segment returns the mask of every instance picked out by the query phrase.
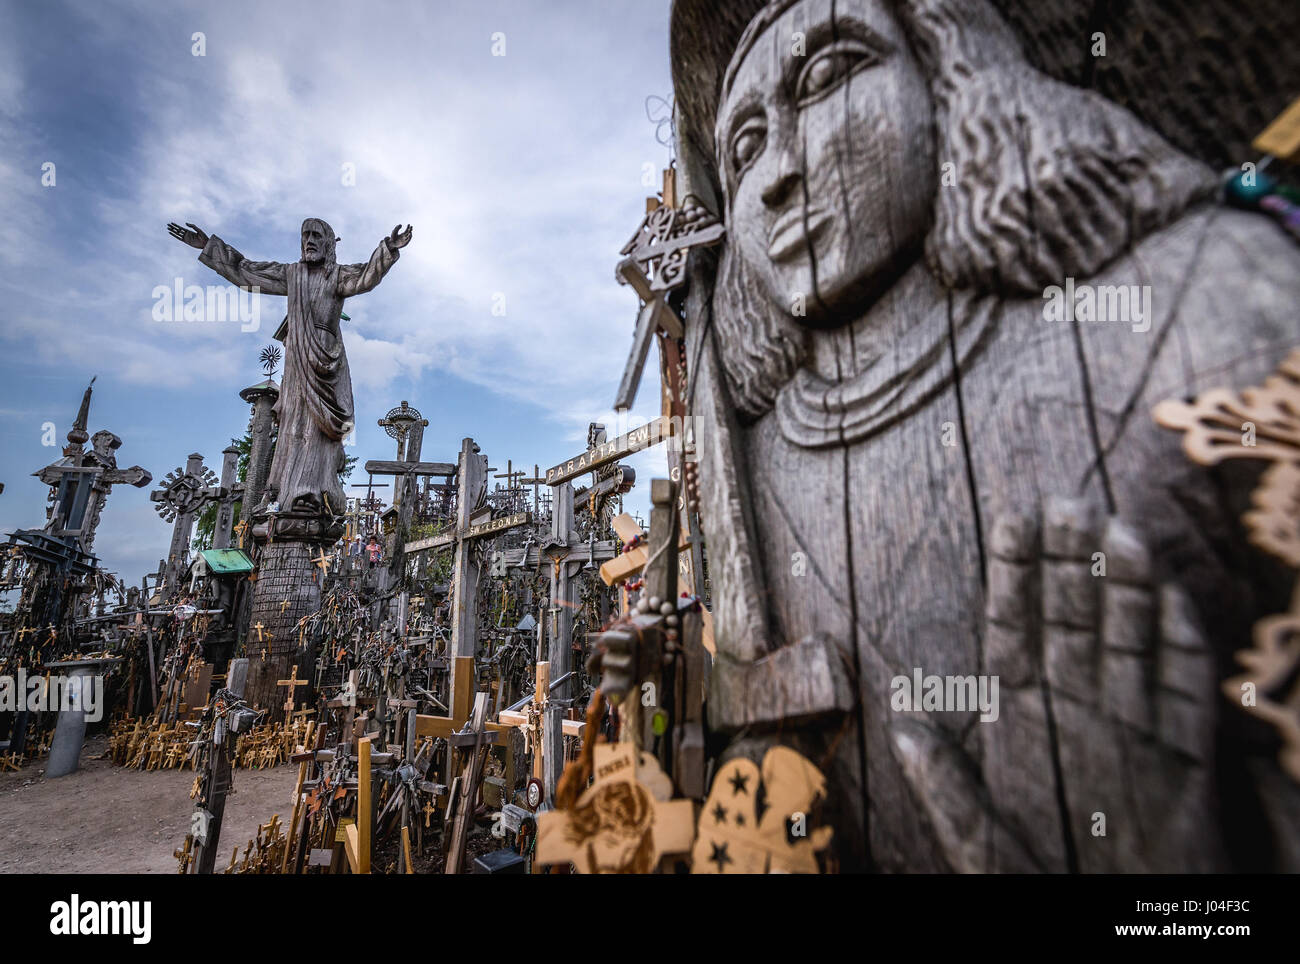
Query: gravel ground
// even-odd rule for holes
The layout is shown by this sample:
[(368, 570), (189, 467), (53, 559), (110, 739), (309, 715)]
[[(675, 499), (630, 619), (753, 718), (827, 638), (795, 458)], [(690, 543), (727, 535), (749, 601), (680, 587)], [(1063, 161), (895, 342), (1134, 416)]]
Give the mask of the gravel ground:
[[(21, 771), (0, 773), (0, 873), (177, 873), (178, 864), (172, 852), (183, 845), (193, 807), (189, 794), (196, 774), (190, 770), (137, 771), (116, 767), (101, 757), (107, 750), (107, 736), (88, 738), (78, 772), (55, 780), (44, 780), (44, 760), (38, 760)], [(258, 828), (276, 813), (287, 823), (297, 766), (283, 765), (270, 770), (235, 770), (234, 791), (227, 800), (218, 869), (228, 865), (230, 851), (239, 846), (241, 853)]]

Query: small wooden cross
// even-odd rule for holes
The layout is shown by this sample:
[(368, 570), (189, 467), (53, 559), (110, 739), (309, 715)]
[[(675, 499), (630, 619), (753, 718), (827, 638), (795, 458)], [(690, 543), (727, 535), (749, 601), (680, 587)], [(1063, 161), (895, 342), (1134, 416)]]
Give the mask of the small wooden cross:
[(282, 600), (281, 607), (280, 611), (282, 616), (289, 604), (289, 600), (287, 599)]
[(260, 621), (256, 624), (254, 624), (254, 628), (258, 631), (259, 642), (264, 642), (263, 634), (264, 624)]
[(277, 686), (285, 686), (289, 687), (289, 695), (284, 705), (285, 712), (292, 714), (294, 710), (297, 687), (309, 685), (309, 681), (305, 680), (298, 680), (297, 675), (297, 666), (294, 665), (290, 679), (277, 681)]
[(325, 554), (322, 547), (319, 552), (319, 556), (311, 559), (322, 571), (323, 575), (328, 575), (328, 569), (334, 560)]
[(192, 836), (186, 836), (183, 849), (174, 850), (173, 855), (179, 862), (179, 873), (184, 874), (188, 873), (189, 866), (194, 862), (194, 855), (192, 851), (193, 841)]
[(233, 529), (238, 533), (239, 543), (239, 549), (243, 550), (246, 534), (250, 528), (249, 523), (245, 520), (241, 520)]

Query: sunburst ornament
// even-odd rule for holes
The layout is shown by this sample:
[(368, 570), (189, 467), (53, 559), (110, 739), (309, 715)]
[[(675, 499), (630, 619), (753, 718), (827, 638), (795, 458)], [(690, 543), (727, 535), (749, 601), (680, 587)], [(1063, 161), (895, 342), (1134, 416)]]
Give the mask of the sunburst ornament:
[(212, 469), (205, 467), (200, 475), (190, 475), (183, 467), (178, 467), (167, 474), (162, 483), (160, 490), (154, 494), (155, 508), (159, 515), (168, 523), (174, 522), (178, 514), (196, 511), (209, 501), (208, 496), (203, 493), (203, 489), (216, 487), (218, 480)]
[(259, 356), (259, 360), (265, 375), (269, 378), (273, 376), (282, 358), (282, 353), (280, 347), (273, 345), (268, 345), (262, 349)]
[[(1252, 508), (1241, 517), (1251, 543), (1292, 568), (1300, 570), (1300, 349), (1291, 352), (1264, 384), (1237, 392), (1222, 388), (1207, 391), (1190, 403), (1168, 399), (1155, 407), (1154, 416), (1159, 425), (1184, 432), (1183, 449), (1198, 464), (1212, 466), (1228, 459), (1258, 459), (1270, 462), (1251, 497)], [(1253, 629), (1254, 647), (1236, 654), (1244, 672), (1224, 681), (1223, 689), (1228, 698), (1276, 728), (1284, 743), (1278, 760), (1287, 774), (1300, 783), (1300, 582), (1298, 578), (1288, 612), (1258, 620)]]

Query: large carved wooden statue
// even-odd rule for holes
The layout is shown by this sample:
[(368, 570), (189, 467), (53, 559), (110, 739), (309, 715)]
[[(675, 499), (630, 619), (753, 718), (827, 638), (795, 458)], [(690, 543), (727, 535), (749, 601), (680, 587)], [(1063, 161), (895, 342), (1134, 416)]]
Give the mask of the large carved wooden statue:
[[(1150, 88), (1141, 36), (1188, 38), (1231, 28), (1234, 6), (1195, 3), (1170, 25), (1152, 3), (1125, 4), (1125, 19), (1097, 26), (1071, 4), (1006, 0), (790, 0), (717, 3), (677, 1), (672, 24), (679, 164), (686, 188), (723, 217), (728, 235), (718, 254), (695, 255), (686, 309), (691, 408), (699, 417), (701, 503), (714, 595), (718, 657), (713, 670), (709, 725), (733, 738), (727, 754), (758, 758), (771, 743), (791, 744), (826, 772), (840, 868), (897, 871), (1176, 871), (1300, 867), (1300, 795), (1275, 766), (1270, 738), (1216, 691), (1259, 614), (1285, 609), (1284, 584), (1243, 540), (1238, 522), (1250, 476), (1198, 469), (1150, 416), (1155, 403), (1221, 384), (1257, 385), (1297, 341), (1300, 249), (1271, 219), (1215, 204), (1217, 150), (1241, 149), (1295, 89), (1294, 73), (1261, 103), (1226, 81), (1211, 105), (1180, 104), (1175, 76)], [(1190, 47), (1189, 62), (1211, 63), (1230, 47)], [(929, 677), (974, 679), (970, 688), (916, 686)], [(1094, 26), (1110, 40), (1109, 58), (1094, 58)]]
[(397, 260), (401, 249), (411, 240), (412, 230), (398, 227), (378, 245), (366, 264), (338, 265), (335, 257), (336, 238), (328, 222), (308, 217), (301, 229), (301, 261), (292, 263), (250, 261), (228, 243), (189, 224), (190, 231), (172, 223), (168, 229), (173, 236), (201, 250), (199, 260), (233, 284), (267, 294), (288, 296), (284, 382), (274, 411), (280, 429), (266, 487), (266, 502), (278, 502), (286, 513), (298, 510), (339, 515), (346, 509), (338, 474), (344, 464), (343, 440), (354, 426), (352, 386), (339, 323), (344, 299), (373, 289)]
[(355, 425), (351, 380), (340, 327), (344, 299), (376, 287), (412, 238), (412, 228), (399, 225), (377, 246), (367, 263), (339, 265), (335, 254), (337, 238), (328, 222), (310, 217), (301, 224), (301, 261), (288, 263), (250, 261), (228, 243), (193, 226), (168, 225), (172, 236), (202, 251), (198, 259), (234, 285), (287, 297), (284, 376), (274, 411), (279, 431), (261, 505), (254, 508), (252, 535), (258, 545), (256, 583), (245, 639), (248, 654), (257, 656), (246, 688), (249, 700), (279, 720), (283, 709), (275, 681), (288, 673), (291, 661), (308, 667), (314, 654), (299, 651), (300, 620), (320, 607), (322, 551), (342, 534), (346, 504), (339, 476), (345, 460), (343, 441)]

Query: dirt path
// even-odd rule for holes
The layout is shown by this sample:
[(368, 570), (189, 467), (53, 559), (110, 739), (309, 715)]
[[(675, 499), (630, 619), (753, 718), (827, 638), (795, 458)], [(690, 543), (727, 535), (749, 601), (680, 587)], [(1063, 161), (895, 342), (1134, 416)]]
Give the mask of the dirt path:
[[(189, 795), (196, 774), (187, 769), (146, 772), (119, 768), (99, 757), (106, 751), (107, 737), (89, 738), (81, 758), (81, 769), (70, 776), (48, 781), (43, 778), (44, 761), (38, 761), (21, 771), (0, 774), (0, 873), (176, 873), (178, 866), (172, 852), (183, 844), (193, 808)], [(228, 865), (230, 852), (237, 844), (242, 851), (259, 826), (277, 812), (284, 823), (288, 818), (297, 767), (285, 765), (269, 770), (235, 770), (233, 794), (228, 798), (217, 869)]]

